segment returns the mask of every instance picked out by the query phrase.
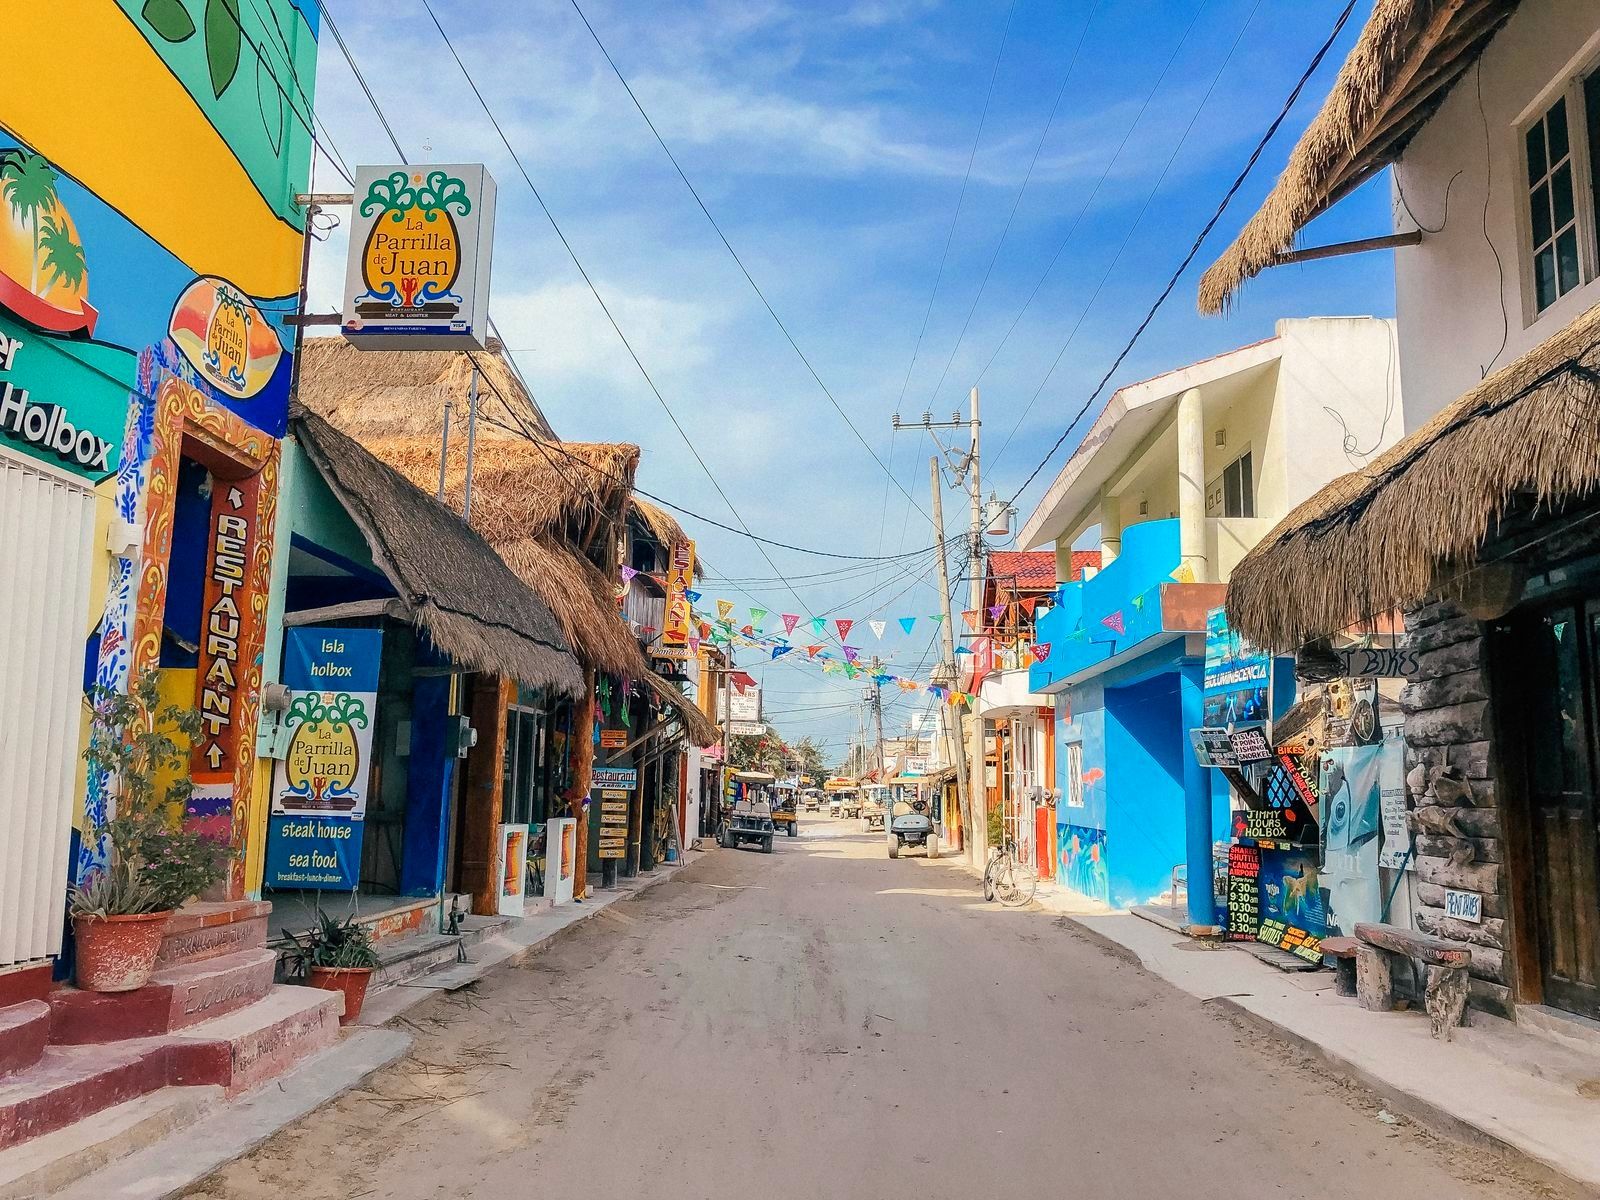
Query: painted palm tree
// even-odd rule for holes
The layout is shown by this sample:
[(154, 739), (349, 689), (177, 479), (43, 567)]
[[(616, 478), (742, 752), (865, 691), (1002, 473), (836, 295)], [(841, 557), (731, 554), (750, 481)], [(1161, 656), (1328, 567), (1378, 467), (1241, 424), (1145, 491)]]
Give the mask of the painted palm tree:
[(76, 289), (83, 283), (86, 272), (86, 263), (83, 246), (74, 239), (66, 224), (49, 218), (44, 218), (40, 245), (44, 252), (44, 265), (51, 275), (50, 284), (61, 283), (70, 289)]
[(0, 164), (0, 191), (18, 220), (25, 222), (33, 242), (33, 260), (30, 290), (36, 294), (39, 289), (39, 255), (43, 233), (43, 219), (55, 210), (57, 203), (56, 181), (59, 174), (43, 156), (26, 152), (20, 152), (6, 156)]

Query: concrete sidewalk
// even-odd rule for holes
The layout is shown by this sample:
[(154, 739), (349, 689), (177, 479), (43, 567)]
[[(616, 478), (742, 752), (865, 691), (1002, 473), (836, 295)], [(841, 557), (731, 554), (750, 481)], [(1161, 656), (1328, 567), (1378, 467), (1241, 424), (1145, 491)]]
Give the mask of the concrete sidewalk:
[(1455, 1138), (1522, 1156), (1600, 1195), (1600, 1055), (1530, 1033), (1506, 1020), (1475, 1011), (1449, 1043), (1431, 1038), (1427, 1016), (1418, 1012), (1373, 1013), (1334, 993), (1331, 972), (1284, 973), (1224, 944), (1193, 940), (1129, 912), (1065, 913), (1068, 923), (1116, 955), (1267, 1034), (1281, 1039), (1325, 1062), (1335, 1073), (1374, 1092), (1390, 1110)]
[(379, 1028), (441, 990), (457, 991), (503, 965), (536, 952), (614, 904), (636, 897), (705, 857), (704, 852), (689, 851), (678, 861), (578, 903), (540, 909), (473, 947), (470, 962), (455, 963), (371, 995), (358, 1023), (344, 1031), (339, 1042), (235, 1102), (221, 1103), (220, 1088), (169, 1088), (104, 1111), (98, 1117), (0, 1153), (0, 1200), (52, 1194), (62, 1200), (170, 1200), (233, 1160), (245, 1155), (284, 1128), (400, 1059), (410, 1048), (412, 1037), (399, 1029)]

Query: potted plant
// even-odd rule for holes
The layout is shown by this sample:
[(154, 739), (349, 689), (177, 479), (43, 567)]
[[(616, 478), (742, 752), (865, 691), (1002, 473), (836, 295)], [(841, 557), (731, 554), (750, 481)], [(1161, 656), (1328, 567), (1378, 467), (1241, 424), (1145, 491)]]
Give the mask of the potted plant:
[(111, 817), (90, 829), (90, 837), (105, 846), (108, 860), (74, 889), (70, 905), (76, 943), (76, 981), (81, 988), (100, 992), (132, 991), (149, 981), (171, 911), (218, 881), (224, 870), (226, 848), (197, 831), (184, 829), (181, 822), (194, 787), (189, 775), (188, 743), (199, 733), (199, 713), (162, 701), (158, 672), (152, 669), (135, 681), (126, 694), (99, 686), (94, 691), (90, 743), (84, 755), (92, 774), (105, 778)]
[(319, 910), (317, 927), (300, 935), (284, 930), (289, 945), (284, 954), (288, 974), (314, 987), (341, 992), (345, 998), (341, 1025), (349, 1025), (359, 1017), (373, 972), (380, 964), (370, 928), (358, 922), (354, 914), (339, 920)]

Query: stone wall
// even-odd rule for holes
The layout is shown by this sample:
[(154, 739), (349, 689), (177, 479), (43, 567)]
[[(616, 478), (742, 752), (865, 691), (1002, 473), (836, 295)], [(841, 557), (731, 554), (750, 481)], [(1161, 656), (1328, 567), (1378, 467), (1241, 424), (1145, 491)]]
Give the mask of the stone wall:
[[(1407, 753), (1409, 819), (1413, 827), (1416, 889), (1415, 924), (1420, 930), (1461, 943), (1471, 949), (1471, 1000), (1479, 1007), (1507, 1014), (1511, 999), (1510, 892), (1497, 791), (1485, 625), (1447, 602), (1434, 602), (1406, 612), (1406, 647), (1418, 654), (1419, 674), (1400, 693)], [(1482, 893), (1484, 920), (1479, 926), (1447, 918), (1444, 908), (1446, 888)]]

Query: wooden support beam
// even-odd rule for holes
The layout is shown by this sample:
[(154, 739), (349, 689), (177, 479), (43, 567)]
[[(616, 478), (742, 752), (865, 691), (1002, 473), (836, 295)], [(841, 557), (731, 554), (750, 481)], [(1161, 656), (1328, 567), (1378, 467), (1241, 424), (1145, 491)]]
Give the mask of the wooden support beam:
[(387, 616), (409, 623), (412, 618), (409, 609), (397, 598), (356, 601), (286, 613), (282, 623), (287, 627), (313, 625), (326, 621)]
[(1289, 251), (1276, 257), (1271, 265), (1275, 266), (1288, 265), (1375, 251), (1394, 249), (1415, 246), (1421, 243), (1423, 235), (1419, 229), (1399, 233)]

